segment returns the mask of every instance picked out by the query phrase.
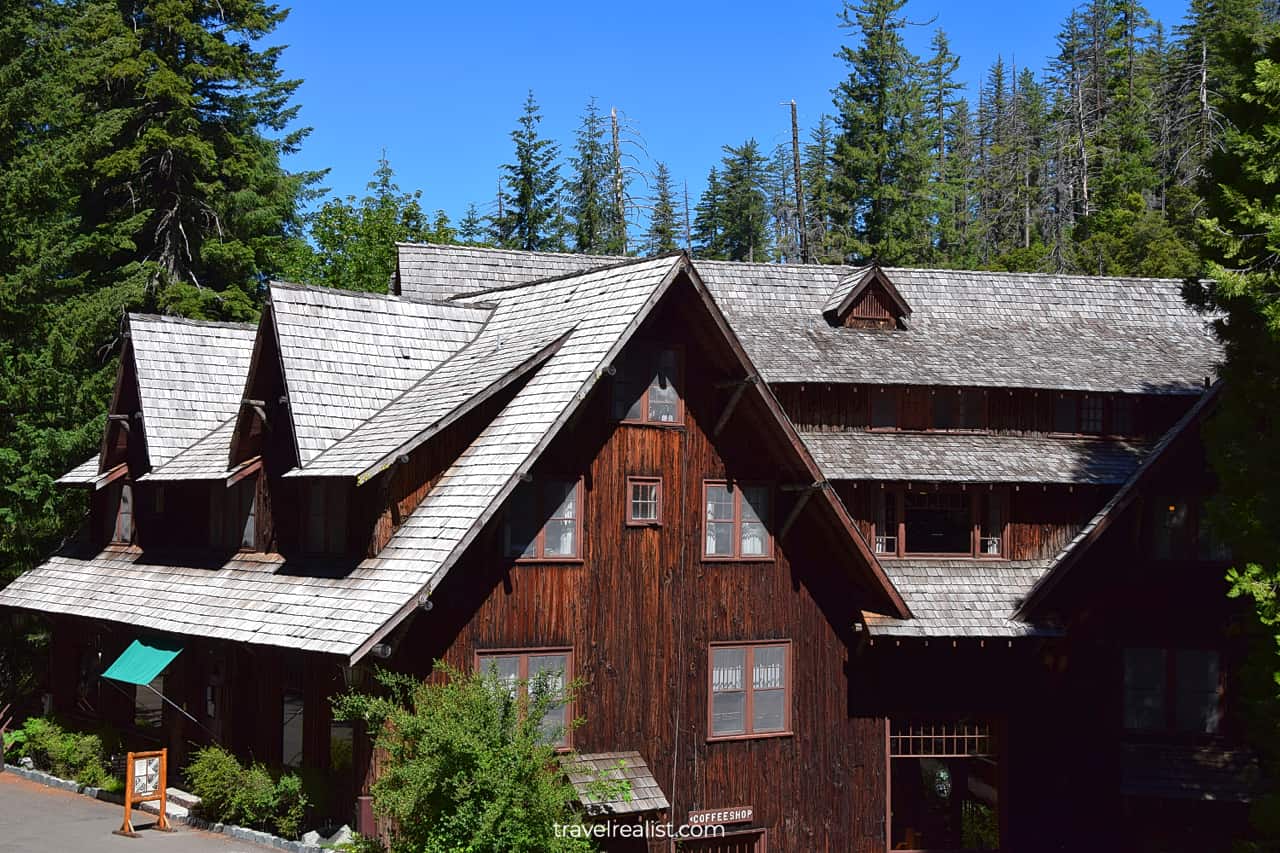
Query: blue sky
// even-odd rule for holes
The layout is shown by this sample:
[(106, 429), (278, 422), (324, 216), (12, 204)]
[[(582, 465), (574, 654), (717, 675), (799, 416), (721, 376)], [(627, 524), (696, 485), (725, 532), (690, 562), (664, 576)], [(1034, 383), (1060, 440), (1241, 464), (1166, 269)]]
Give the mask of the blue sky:
[[(425, 206), (459, 217), (472, 200), (484, 210), (492, 205), (499, 166), (511, 158), (510, 135), (530, 87), (543, 108), (542, 131), (559, 142), (566, 157), (583, 105), (593, 95), (605, 112), (615, 105), (631, 127), (640, 169), (665, 159), (678, 183), (687, 180), (692, 205), (723, 145), (755, 137), (766, 150), (789, 139), (789, 115), (781, 101), (797, 100), (802, 132), (832, 107), (830, 91), (845, 74), (835, 52), (851, 35), (838, 27), (836, 0), (769, 3), (756, 0), (658, 0), (627, 6), (584, 2), (456, 3), (404, 0), (357, 4), (309, 0), (299, 3), (268, 43), (289, 45), (281, 63), (287, 75), (302, 78), (300, 122), (315, 129), (288, 166), (293, 169), (331, 168), (325, 184), (338, 194), (361, 193), (385, 147), (402, 189), (423, 189)], [(924, 25), (907, 28), (913, 51), (926, 55), (933, 29), (944, 28), (961, 60), (961, 78), (971, 89), (999, 54), (1040, 71), (1054, 51), (1056, 32), (1074, 4), (1071, 0), (909, 0), (904, 13)], [(1147, 0), (1151, 15), (1171, 27), (1183, 18), (1186, 0)]]

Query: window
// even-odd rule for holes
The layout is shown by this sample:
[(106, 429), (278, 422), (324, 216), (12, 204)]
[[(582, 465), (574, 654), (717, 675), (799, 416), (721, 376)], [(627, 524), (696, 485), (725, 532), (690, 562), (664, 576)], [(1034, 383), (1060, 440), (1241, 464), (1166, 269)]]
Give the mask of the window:
[(1096, 395), (1085, 395), (1080, 401), (1079, 416), (1080, 420), (1079, 429), (1080, 433), (1099, 434), (1103, 433), (1103, 417), (1104, 407), (1103, 398)]
[(613, 385), (613, 416), (623, 421), (662, 424), (677, 424), (683, 422), (682, 402), (677, 387), (680, 380), (680, 354), (676, 349), (650, 347), (635, 345), (634, 349), (625, 356), (617, 367)]
[(1007, 515), (1008, 493), (1003, 491), (990, 490), (978, 494), (979, 514), (979, 531), (978, 556), (1001, 556), (1003, 552), (1003, 538)]
[(1184, 499), (1157, 496), (1151, 500), (1151, 520), (1152, 552), (1155, 559), (1165, 560), (1174, 559), (1185, 559), (1191, 555), (1191, 526), (1189, 522), (1189, 503)]
[(570, 747), (569, 723), (572, 719), (568, 702), (563, 701), (567, 683), (572, 680), (572, 653), (566, 649), (484, 652), (477, 654), (477, 665), (484, 672), (492, 672), (509, 690), (513, 698), (527, 698), (529, 689), (549, 691), (554, 700), (540, 721), (540, 729), (547, 742), (562, 748)]
[(539, 483), (522, 483), (512, 495), (505, 528), (505, 552), (507, 556), (530, 560), (576, 559), (581, 556), (581, 480), (550, 480)]
[(1116, 397), (1112, 399), (1111, 414), (1111, 424), (1109, 432), (1114, 435), (1128, 436), (1136, 434), (1135, 425), (1135, 402), (1132, 398), (1124, 397)]
[(119, 487), (115, 519), (111, 538), (111, 542), (127, 544), (133, 542), (134, 530), (133, 493), (131, 484), (125, 483)]
[(158, 675), (147, 685), (136, 685), (134, 689), (135, 693), (135, 707), (134, 718), (135, 726), (144, 729), (161, 728), (163, 720), (164, 701), (162, 697), (164, 689), (164, 675)]
[(256, 478), (249, 478), (226, 488), (220, 483), (213, 484), (210, 502), (210, 542), (213, 546), (229, 549), (254, 549), (257, 543), (256, 530)]
[(989, 723), (969, 720), (931, 721), (894, 721), (890, 729), (890, 849), (971, 851), (999, 849), (999, 814), (1000, 782), (999, 761)]
[(931, 491), (906, 491), (904, 501), (904, 519), (906, 535), (905, 550), (911, 553), (946, 554), (970, 554), (972, 550), (972, 521), (970, 504), (966, 494), (958, 491)]
[(869, 424), (872, 429), (894, 429), (898, 427), (898, 393), (896, 388), (872, 387), (869, 391), (870, 405)]
[(932, 428), (936, 430), (952, 430), (959, 426), (960, 396), (958, 392), (954, 392), (949, 389), (940, 389), (932, 394)]
[(1208, 510), (1206, 499), (1202, 499), (1196, 504), (1197, 521), (1196, 542), (1198, 559), (1209, 561), (1231, 561), (1231, 551), (1229, 547), (1215, 531)]
[(661, 515), (661, 478), (629, 477), (627, 481), (628, 494), (627, 515), (627, 523), (631, 525), (654, 525), (660, 523)]
[(347, 503), (348, 493), (345, 483), (337, 482), (316, 481), (305, 485), (304, 549), (309, 553), (340, 554), (346, 552), (348, 518)]
[(1054, 398), (1053, 419), (1053, 432), (1064, 433), (1074, 433), (1078, 431), (1077, 416), (1077, 399), (1073, 396), (1065, 394), (1059, 394)]
[(764, 644), (744, 645), (713, 644), (710, 651), (709, 734), (712, 739), (790, 734), (790, 642), (777, 642)]
[(959, 428), (965, 430), (985, 430), (988, 426), (986, 392), (978, 389), (964, 389), (960, 395), (960, 419)]
[(978, 430), (985, 429), (987, 425), (985, 393), (977, 389), (963, 389), (941, 388), (932, 393), (932, 417), (931, 428), (935, 430)]
[(897, 491), (887, 489), (882, 491), (877, 502), (877, 514), (875, 520), (875, 540), (876, 552), (882, 554), (897, 554), (899, 541), (898, 536), (899, 529), (898, 520), (898, 506), (899, 495)]
[(1004, 541), (1009, 518), (1009, 492), (1003, 488), (979, 488), (963, 490), (953, 487), (907, 489), (899, 485), (884, 488), (876, 498), (873, 509), (875, 551), (879, 554), (898, 557), (916, 554), (967, 556), (977, 558), (1002, 558), (1006, 556)]
[(294, 689), (287, 689), (283, 692), (282, 703), (282, 725), (281, 732), (282, 754), (282, 764), (288, 768), (299, 768), (303, 765), (304, 742), (305, 703), (302, 692)]
[(704, 558), (766, 558), (772, 556), (773, 544), (767, 528), (770, 509), (770, 488), (762, 485), (737, 485), (720, 482), (704, 483), (705, 524), (704, 531)]
[(1221, 720), (1221, 682), (1218, 652), (1198, 649), (1129, 648), (1124, 650), (1123, 682), (1124, 694), (1124, 727), (1130, 731), (1169, 732), (1188, 734), (1216, 734)]

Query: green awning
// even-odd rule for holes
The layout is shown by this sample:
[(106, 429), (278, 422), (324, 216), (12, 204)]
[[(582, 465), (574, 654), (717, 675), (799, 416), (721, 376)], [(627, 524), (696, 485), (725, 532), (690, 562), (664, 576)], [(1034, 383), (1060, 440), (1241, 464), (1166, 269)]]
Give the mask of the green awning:
[(182, 650), (182, 646), (174, 640), (163, 638), (150, 638), (146, 640), (135, 640), (110, 666), (101, 677), (137, 685), (148, 685)]

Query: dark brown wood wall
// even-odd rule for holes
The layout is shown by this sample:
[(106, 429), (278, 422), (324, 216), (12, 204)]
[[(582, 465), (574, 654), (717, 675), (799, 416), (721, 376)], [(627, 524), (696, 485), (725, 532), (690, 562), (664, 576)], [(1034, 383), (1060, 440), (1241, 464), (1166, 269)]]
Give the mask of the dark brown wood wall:
[[(815, 510), (805, 511), (767, 562), (707, 562), (702, 560), (702, 482), (709, 479), (802, 479), (794, 462), (781, 462), (777, 436), (760, 427), (764, 412), (745, 400), (718, 441), (708, 435), (729, 394), (713, 384), (737, 375), (709, 345), (686, 294), (648, 325), (686, 344), (687, 424), (681, 428), (617, 425), (610, 420), (607, 382), (549, 450), (534, 477), (584, 475), (585, 553), (580, 562), (524, 564), (500, 557), (496, 522), (437, 591), (432, 612), (418, 615), (394, 660), (424, 673), (436, 657), (471, 670), (477, 650), (564, 646), (573, 648), (575, 675), (588, 683), (574, 712), (588, 719), (572, 740), (579, 752), (640, 749), (673, 805), (673, 819), (681, 822), (690, 809), (751, 804), (774, 850), (879, 851), (885, 849), (885, 720), (850, 714), (850, 655), (861, 598), (846, 566), (834, 562), (828, 532)], [(708, 644), (714, 641), (792, 640), (794, 736), (708, 743)], [(625, 526), (625, 479), (630, 474), (663, 478), (664, 522), (659, 528)], [(774, 531), (795, 499), (775, 489)]]

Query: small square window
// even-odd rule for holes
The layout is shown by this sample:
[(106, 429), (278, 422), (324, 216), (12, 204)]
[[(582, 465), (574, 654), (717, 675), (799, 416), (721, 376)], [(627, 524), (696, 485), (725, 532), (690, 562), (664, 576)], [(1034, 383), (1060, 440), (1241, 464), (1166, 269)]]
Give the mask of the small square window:
[(661, 522), (661, 478), (629, 477), (627, 481), (628, 494), (627, 515), (627, 523), (631, 525), (655, 525)]

